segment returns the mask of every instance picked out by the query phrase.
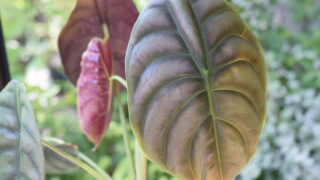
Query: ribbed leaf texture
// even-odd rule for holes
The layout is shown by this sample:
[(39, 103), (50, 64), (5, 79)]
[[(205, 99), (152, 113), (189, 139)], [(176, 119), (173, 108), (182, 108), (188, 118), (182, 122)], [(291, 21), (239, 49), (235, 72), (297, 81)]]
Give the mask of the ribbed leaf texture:
[(241, 19), (234, 6), (224, 0), (155, 0), (150, 2), (140, 15), (133, 29), (130, 39), (126, 57), (126, 70), (129, 92), (129, 107), (130, 119), (135, 136), (149, 158), (170, 173), (183, 180), (230, 180), (235, 178), (255, 154), (259, 141), (259, 137), (265, 121), (266, 83), (266, 70), (261, 46), (247, 26)]
[(44, 161), (42, 149), (40, 145), (40, 136), (33, 113), (31, 105), (27, 97), (26, 91), (23, 85), (15, 81), (11, 81), (0, 94), (0, 178), (4, 180), (44, 180)]
[(82, 129), (87, 136), (95, 145), (97, 148), (106, 130), (107, 129), (112, 118), (112, 102), (113, 98), (112, 94), (112, 85), (109, 79), (113, 72), (112, 66), (113, 64), (109, 40), (101, 40), (94, 38), (89, 42), (87, 49), (83, 54), (81, 64), (81, 73), (79, 78), (77, 82), (78, 96), (78, 110), (80, 118), (80, 124)]

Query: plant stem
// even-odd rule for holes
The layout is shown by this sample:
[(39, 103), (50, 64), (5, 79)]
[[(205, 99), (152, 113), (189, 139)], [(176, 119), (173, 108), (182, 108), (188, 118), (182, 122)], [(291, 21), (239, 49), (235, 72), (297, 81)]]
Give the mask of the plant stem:
[(127, 129), (127, 123), (121, 101), (121, 95), (119, 90), (119, 86), (117, 83), (117, 101), (120, 118), (121, 123), (122, 127), (124, 142), (125, 147), (127, 156), (129, 160), (131, 173), (132, 175), (132, 179), (136, 179), (135, 169), (135, 165), (133, 156), (130, 149), (129, 138), (129, 137)]
[(76, 165), (80, 167), (87, 172), (93, 176), (98, 180), (113, 180), (110, 177), (106, 177), (95, 170), (91, 167), (87, 165), (87, 164), (76, 158), (71, 155), (68, 154), (59, 149), (43, 140), (41, 140), (41, 144), (46, 147), (50, 149), (63, 157)]
[[(87, 156), (84, 154), (80, 152), (78, 152), (78, 157), (82, 160), (88, 164), (98, 172), (105, 177), (106, 180), (112, 180), (111, 176), (108, 174), (103, 170), (93, 161)], [(43, 140), (47, 142), (51, 142), (59, 144), (63, 144), (68, 143), (63, 140), (55, 137), (44, 137)]]
[(84, 154), (80, 152), (79, 151), (78, 155), (80, 159), (81, 159), (88, 164), (98, 172), (105, 177), (106, 180), (112, 180), (111, 176), (109, 175), (103, 170), (94, 162), (88, 157)]
[(135, 147), (135, 156), (136, 168), (137, 180), (147, 180), (147, 160), (141, 149), (139, 145), (136, 140)]
[(111, 81), (115, 80), (121, 84), (127, 89), (127, 85), (126, 80), (125, 80), (120, 76), (116, 75), (112, 75), (110, 78)]

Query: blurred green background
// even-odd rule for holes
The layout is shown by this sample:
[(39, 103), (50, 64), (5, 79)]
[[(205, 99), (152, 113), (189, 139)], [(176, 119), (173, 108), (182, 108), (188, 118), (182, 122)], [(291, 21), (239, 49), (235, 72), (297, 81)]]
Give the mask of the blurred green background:
[[(320, 16), (320, 0), (231, 0), (239, 9), (241, 15), (262, 42), (268, 67), (268, 107), (267, 122), (263, 132), (258, 152), (254, 159), (243, 172), (239, 175), (238, 180), (319, 180), (320, 164)], [(76, 108), (76, 90), (65, 78), (57, 48), (57, 38), (61, 29), (65, 23), (75, 4), (76, 0), (0, 0), (0, 11), (6, 40), (6, 44), (12, 78), (25, 83), (43, 136), (54, 136), (79, 145), (79, 149), (86, 154), (112, 175), (115, 180), (131, 180), (129, 175), (128, 162), (125, 154), (118, 115), (114, 112), (114, 117), (101, 145), (95, 153), (91, 152), (92, 145), (80, 131)], [(69, 175), (48, 175), (47, 180), (90, 180), (94, 178), (81, 170)], [(154, 165), (149, 165), (148, 180), (172, 180), (175, 179), (164, 173)], [(134, 0), (140, 11), (148, 0)], [(132, 149), (135, 144), (131, 134)]]

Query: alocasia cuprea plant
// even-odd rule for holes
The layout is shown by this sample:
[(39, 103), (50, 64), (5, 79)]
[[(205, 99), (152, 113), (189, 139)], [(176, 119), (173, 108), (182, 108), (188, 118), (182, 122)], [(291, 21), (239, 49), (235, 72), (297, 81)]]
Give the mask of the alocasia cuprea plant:
[[(67, 24), (63, 29), (59, 38), (59, 49), (64, 68), (67, 75), (73, 84), (77, 84), (78, 92), (78, 108), (80, 116), (80, 123), (83, 130), (89, 139), (94, 143), (97, 148), (109, 124), (112, 117), (112, 110), (113, 88), (113, 82), (108, 79), (113, 75), (118, 75), (124, 78), (124, 60), (126, 48), (132, 27), (138, 16), (138, 11), (131, 0), (78, 0), (76, 6), (71, 15)], [(95, 57), (97, 61), (90, 61)], [(82, 69), (80, 66), (82, 63)]]
[[(148, 158), (168, 172), (182, 180), (233, 180), (251, 159), (257, 148), (260, 134), (265, 123), (266, 81), (266, 69), (261, 45), (247, 26), (241, 19), (234, 6), (223, 0), (156, 0), (150, 1), (139, 17), (134, 26), (138, 13), (131, 0), (78, 0), (75, 8), (59, 39), (59, 49), (67, 76), (78, 89), (78, 106), (81, 126), (87, 136), (97, 148), (112, 118), (113, 100), (118, 95), (118, 106), (129, 161), (133, 162), (131, 155), (126, 128), (125, 114), (119, 97), (119, 86), (113, 86), (113, 81), (116, 77), (123, 83), (125, 68), (128, 85), (128, 99), (130, 120), (135, 137)], [(77, 152), (76, 146), (69, 147), (64, 144), (53, 146), (40, 139), (35, 120), (24, 87), (13, 80), (0, 95), (0, 175), (6, 179), (27, 179), (40, 180), (44, 178), (44, 157), (40, 143), (46, 148), (45, 153), (48, 167), (54, 172), (60, 171), (56, 166), (66, 167), (67, 172), (77, 169), (69, 165), (62, 157), (81, 167), (98, 179), (113, 179), (91, 161)], [(138, 162), (135, 167), (138, 173), (140, 167)], [(139, 174), (137, 180), (145, 179)], [(132, 173), (132, 180), (137, 177)], [(124, 65), (125, 50), (126, 60)]]
[(241, 19), (236, 10), (230, 3), (222, 0), (155, 0), (150, 2), (141, 13), (132, 32), (126, 56), (126, 74), (128, 83), (130, 116), (133, 131), (137, 139), (149, 158), (170, 173), (183, 180), (233, 180), (243, 167), (250, 161), (256, 150), (265, 119), (266, 83), (266, 70), (261, 46), (247, 26)]

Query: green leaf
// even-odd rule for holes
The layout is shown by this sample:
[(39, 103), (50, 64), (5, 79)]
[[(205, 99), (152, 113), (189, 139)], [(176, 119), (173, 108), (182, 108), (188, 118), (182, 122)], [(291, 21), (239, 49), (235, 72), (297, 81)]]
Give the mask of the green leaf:
[[(67, 174), (75, 172), (78, 168), (78, 166), (63, 157), (57, 153), (46, 147), (44, 147), (45, 165), (45, 170), (47, 174)], [(77, 145), (72, 144), (68, 143), (64, 143), (62, 144), (58, 144), (52, 145), (64, 152), (77, 158), (78, 156), (78, 149)]]
[(154, 162), (170, 173), (183, 180), (225, 180), (234, 179), (237, 175), (252, 158), (256, 151), (259, 141), (259, 137), (265, 122), (266, 90), (266, 71), (262, 49), (260, 44), (236, 11), (235, 7), (226, 1), (218, 0), (155, 0), (150, 2), (140, 15), (133, 29), (126, 55), (126, 70), (129, 93), (129, 113), (133, 131), (146, 155)]
[(11, 81), (0, 94), (0, 175), (1, 179), (34, 180), (44, 180), (44, 164), (43, 153), (40, 144), (40, 136), (32, 109), (32, 107), (27, 97), (26, 91), (23, 85), (22, 85), (16, 81)]

